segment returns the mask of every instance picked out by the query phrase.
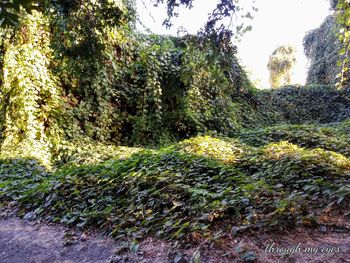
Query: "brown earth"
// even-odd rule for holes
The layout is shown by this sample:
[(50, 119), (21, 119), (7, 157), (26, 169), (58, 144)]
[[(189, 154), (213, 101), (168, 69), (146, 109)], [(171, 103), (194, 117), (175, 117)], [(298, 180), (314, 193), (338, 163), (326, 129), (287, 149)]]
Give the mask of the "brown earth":
[[(126, 263), (151, 263), (174, 262), (178, 263), (195, 262), (196, 254), (201, 263), (261, 262), (265, 263), (274, 262), (330, 262), (350, 262), (350, 232), (348, 227), (338, 228), (324, 226), (313, 229), (302, 227), (294, 229), (290, 232), (278, 233), (253, 233), (235, 236), (231, 235), (216, 245), (211, 245), (203, 240), (195, 245), (188, 246), (181, 250), (175, 249), (172, 243), (151, 238), (146, 239), (137, 246), (134, 246), (134, 253), (130, 253), (130, 247), (127, 243), (117, 242), (97, 232), (83, 232), (58, 225), (46, 224), (42, 222), (30, 222), (16, 217), (12, 216), (0, 216), (0, 263), (49, 263), (53, 262), (76, 263), (111, 263), (115, 262)], [(276, 248), (291, 248), (299, 245), (300, 249), (291, 255), (291, 249), (287, 255), (276, 252)], [(304, 248), (309, 248), (313, 251), (306, 252)], [(270, 248), (266, 249), (269, 244)]]

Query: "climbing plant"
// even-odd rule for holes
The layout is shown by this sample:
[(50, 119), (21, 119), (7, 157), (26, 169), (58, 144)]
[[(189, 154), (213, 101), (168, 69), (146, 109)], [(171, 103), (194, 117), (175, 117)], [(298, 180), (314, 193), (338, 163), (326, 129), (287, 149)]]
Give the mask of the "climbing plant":
[(34, 1), (32, 0), (2, 0), (0, 4), (0, 26), (8, 26), (15, 25), (18, 21), (18, 16), (21, 7), (26, 9), (28, 11), (32, 10), (34, 7)]
[(0, 46), (1, 78), (1, 128), (1, 150), (3, 155), (9, 156), (9, 151), (14, 156), (30, 156), (34, 154), (45, 163), (49, 163), (52, 156), (58, 156), (61, 148), (84, 141), (97, 141), (105, 143), (136, 145), (162, 143), (167, 143), (199, 133), (212, 130), (226, 134), (237, 128), (236, 109), (232, 99), (251, 92), (251, 85), (243, 70), (239, 65), (235, 56), (236, 51), (228, 37), (217, 46), (217, 37), (189, 36), (178, 38), (143, 34), (134, 29), (135, 14), (130, 1), (43, 1), (34, 11), (21, 10), (17, 25), (2, 29), (3, 38)]
[(320, 27), (309, 32), (304, 38), (304, 51), (311, 64), (308, 69), (307, 80), (307, 84), (316, 84), (335, 85), (337, 82), (337, 75), (339, 72), (339, 67), (337, 67), (337, 62), (341, 60), (345, 56), (339, 54), (342, 47), (342, 45), (336, 33), (337, 27), (335, 14), (330, 14), (325, 20)]
[(1, 117), (1, 153), (7, 156), (19, 155), (30, 156), (37, 158), (47, 164), (49, 161), (49, 148), (58, 143), (61, 133), (57, 125), (57, 120), (56, 116), (59, 110), (59, 103), (60, 87), (57, 79), (51, 71), (49, 67), (52, 57), (52, 50), (50, 47), (50, 35), (47, 20), (41, 13), (34, 11), (33, 14), (29, 14), (22, 10), (17, 29), (17, 34), (11, 34), (7, 32), (8, 40), (3, 42), (2, 71), (0, 99), (1, 103), (0, 107)]
[(347, 0), (339, 0), (336, 7), (338, 11), (337, 14), (337, 23), (339, 27), (339, 34), (338, 32), (339, 39), (343, 47), (340, 51), (340, 55), (344, 57), (337, 63), (341, 70), (338, 76), (339, 80), (336, 86), (343, 86), (348, 84), (348, 79), (346, 75), (349, 70), (349, 65), (350, 59), (349, 61), (350, 39), (350, 2)]

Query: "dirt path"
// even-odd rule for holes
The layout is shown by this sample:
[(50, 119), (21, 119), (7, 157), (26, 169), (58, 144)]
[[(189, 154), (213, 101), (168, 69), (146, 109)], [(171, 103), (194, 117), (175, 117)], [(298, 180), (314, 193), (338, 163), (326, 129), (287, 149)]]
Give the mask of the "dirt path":
[[(0, 263), (89, 263), (127, 263), (161, 263), (172, 262), (183, 263), (190, 262), (199, 251), (201, 263), (258, 262), (294, 262), (298, 263), (309, 262), (333, 262), (337, 263), (350, 262), (350, 233), (346, 231), (331, 231), (324, 228), (313, 230), (302, 228), (293, 230), (293, 232), (282, 234), (264, 234), (260, 235), (252, 234), (226, 240), (220, 247), (209, 247), (205, 243), (179, 251), (174, 251), (170, 243), (149, 238), (143, 241), (135, 253), (125, 252), (129, 249), (120, 250), (121, 244), (99, 234), (85, 233), (68, 229), (62, 226), (28, 222), (12, 216), (0, 219)], [(282, 255), (272, 250), (277, 248), (284, 249), (295, 247), (299, 244), (300, 251), (290, 255)], [(305, 247), (313, 249), (309, 252), (304, 252)], [(270, 244), (270, 250), (266, 248)]]
[(105, 237), (97, 236), (88, 236), (83, 233), (73, 234), (66, 229), (62, 227), (34, 224), (13, 218), (7, 219), (0, 219), (0, 263), (27, 263), (72, 262), (84, 262), (98, 263), (107, 262), (109, 258), (113, 253), (116, 244), (111, 240)]

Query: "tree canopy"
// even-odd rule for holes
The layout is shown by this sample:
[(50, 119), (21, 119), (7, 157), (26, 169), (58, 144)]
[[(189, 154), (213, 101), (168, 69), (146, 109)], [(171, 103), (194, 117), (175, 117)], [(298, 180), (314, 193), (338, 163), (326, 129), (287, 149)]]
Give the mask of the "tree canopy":
[(270, 72), (270, 81), (271, 87), (275, 88), (291, 84), (292, 72), (294, 66), (296, 62), (296, 50), (294, 47), (286, 45), (287, 46), (281, 46), (275, 49), (269, 58), (269, 61), (267, 66)]

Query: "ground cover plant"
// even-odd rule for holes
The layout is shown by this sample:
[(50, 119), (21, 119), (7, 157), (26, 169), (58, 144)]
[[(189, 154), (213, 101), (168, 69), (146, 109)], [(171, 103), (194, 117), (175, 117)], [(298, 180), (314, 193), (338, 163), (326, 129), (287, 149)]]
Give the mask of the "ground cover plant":
[[(216, 237), (235, 227), (289, 227), (299, 223), (311, 222), (317, 224), (317, 216), (327, 209), (334, 207), (348, 209), (350, 193), (349, 184), (350, 162), (347, 156), (349, 144), (336, 143), (332, 137), (324, 137), (322, 132), (332, 133), (333, 128), (341, 136), (348, 136), (349, 122), (337, 127), (313, 128), (306, 125), (303, 137), (297, 137), (298, 141), (288, 133), (288, 129), (293, 131), (297, 127), (291, 126), (285, 130), (269, 128), (259, 132), (254, 131), (243, 133), (242, 137), (221, 139), (207, 136), (196, 137), (165, 148), (157, 149), (122, 149), (123, 153), (130, 152), (128, 157), (115, 154), (110, 159), (111, 147), (105, 147), (106, 160), (102, 157), (97, 163), (91, 158), (95, 156), (95, 151), (82, 152), (54, 171), (49, 172), (32, 160), (3, 160), (1, 164), (1, 200), (6, 201), (16, 201), (24, 215), (31, 211), (33, 217), (42, 217), (47, 220), (85, 227), (98, 227), (117, 237), (141, 238), (147, 235), (155, 235), (162, 238), (183, 238), (186, 233), (190, 233), (194, 236)], [(264, 134), (259, 141), (249, 140), (253, 132)], [(214, 226), (225, 225), (218, 231)], [(243, 141), (260, 147), (248, 146)]]

